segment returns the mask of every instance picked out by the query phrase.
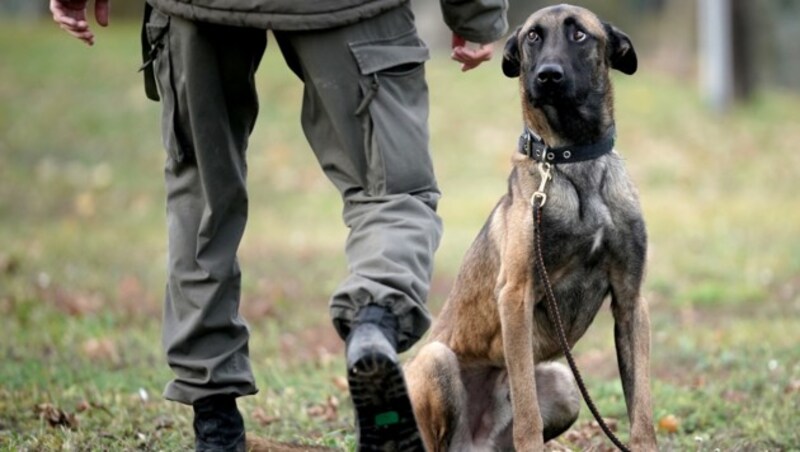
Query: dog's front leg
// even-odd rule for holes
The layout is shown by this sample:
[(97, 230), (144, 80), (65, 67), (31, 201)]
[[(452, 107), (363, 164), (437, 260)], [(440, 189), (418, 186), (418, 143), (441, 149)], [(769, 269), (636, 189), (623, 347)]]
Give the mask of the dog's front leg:
[(509, 379), (513, 417), (513, 436), (515, 451), (543, 451), (543, 424), (539, 409), (534, 375), (533, 336), (533, 298), (530, 278), (522, 275), (516, 278), (501, 270), (501, 287), (498, 300), (503, 342), (503, 348)]
[(657, 451), (657, 445), (652, 416), (649, 363), (650, 349), (650, 326), (648, 309), (646, 300), (637, 293), (628, 293), (623, 289), (620, 294), (615, 292), (612, 302), (612, 310), (615, 321), (615, 339), (618, 363), (631, 427), (631, 451)]

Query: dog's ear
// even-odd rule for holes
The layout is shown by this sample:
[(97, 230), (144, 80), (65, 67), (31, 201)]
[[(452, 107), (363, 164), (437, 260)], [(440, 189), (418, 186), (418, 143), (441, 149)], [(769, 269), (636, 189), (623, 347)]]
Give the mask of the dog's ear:
[(518, 42), (518, 33), (521, 27), (518, 27), (507, 40), (504, 48), (502, 66), (503, 73), (510, 78), (518, 77), (520, 74), (520, 58)]
[(629, 75), (635, 74), (638, 66), (638, 60), (632, 43), (628, 35), (612, 25), (604, 22), (603, 25), (607, 35), (607, 51), (611, 63), (611, 67)]

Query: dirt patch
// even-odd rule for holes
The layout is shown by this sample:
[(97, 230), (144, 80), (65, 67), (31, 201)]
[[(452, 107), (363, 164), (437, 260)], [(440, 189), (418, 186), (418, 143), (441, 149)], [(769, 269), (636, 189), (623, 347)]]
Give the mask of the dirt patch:
[(253, 437), (247, 436), (247, 450), (250, 452), (291, 452), (308, 451), (312, 452), (319, 451), (332, 451), (336, 449), (319, 446), (304, 445), (293, 443), (280, 442), (258, 437)]

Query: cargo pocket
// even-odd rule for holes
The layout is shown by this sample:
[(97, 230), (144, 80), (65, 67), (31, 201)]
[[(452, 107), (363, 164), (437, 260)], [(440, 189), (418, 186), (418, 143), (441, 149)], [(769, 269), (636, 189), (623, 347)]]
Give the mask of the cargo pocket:
[(173, 70), (170, 52), (170, 17), (154, 9), (150, 15), (149, 21), (145, 26), (146, 37), (150, 47), (149, 54), (156, 83), (162, 104), (162, 131), (163, 143), (168, 155), (168, 165), (173, 165), (180, 162), (184, 159), (184, 153), (180, 144), (179, 139), (177, 109), (177, 95), (175, 87)]
[(408, 34), (385, 41), (375, 41), (349, 44), (361, 74), (360, 87), (362, 97), (355, 113), (361, 120), (368, 170), (366, 191), (371, 195), (414, 193), (437, 189), (431, 159), (428, 150), (428, 94), (424, 71), (424, 62), (429, 59), (429, 52), (413, 30)]

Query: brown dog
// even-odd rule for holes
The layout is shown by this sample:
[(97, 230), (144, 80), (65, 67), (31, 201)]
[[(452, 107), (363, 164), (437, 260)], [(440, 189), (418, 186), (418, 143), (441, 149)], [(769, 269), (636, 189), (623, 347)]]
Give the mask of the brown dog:
[(618, 363), (631, 426), (631, 448), (635, 451), (656, 450), (649, 383), (650, 326), (646, 302), (640, 295), (646, 252), (646, 233), (635, 189), (626, 172), (622, 158), (613, 149), (614, 129), (612, 88), (608, 73), (612, 67), (630, 75), (636, 71), (637, 59), (630, 38), (586, 9), (562, 4), (535, 12), (507, 41), (503, 63), (505, 75), (519, 78), (526, 132), (515, 156), (507, 194), (502, 197), (465, 257), (453, 289), (425, 345), (405, 369), (414, 410), (428, 451), (541, 450), (544, 442), (564, 432), (577, 418), (581, 401), (572, 374), (565, 366), (551, 361), (562, 355), (555, 328), (544, 306), (544, 290), (533, 270), (533, 226), (531, 198), (541, 184), (544, 170), (551, 167), (552, 177), (544, 192), (547, 196), (541, 223), (543, 254), (570, 345), (574, 344), (588, 328), (606, 297), (611, 297)]

